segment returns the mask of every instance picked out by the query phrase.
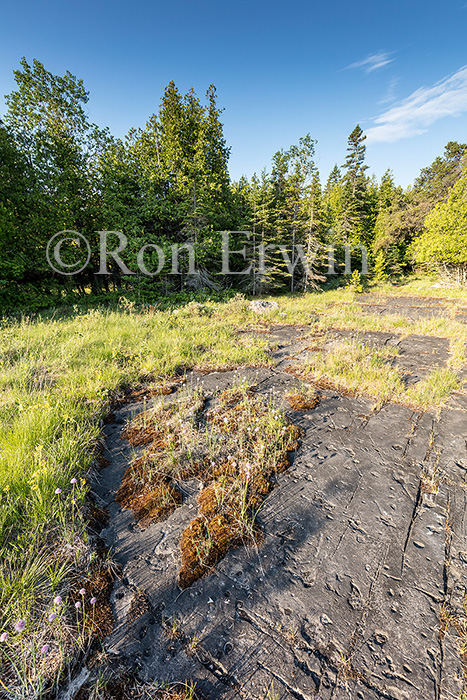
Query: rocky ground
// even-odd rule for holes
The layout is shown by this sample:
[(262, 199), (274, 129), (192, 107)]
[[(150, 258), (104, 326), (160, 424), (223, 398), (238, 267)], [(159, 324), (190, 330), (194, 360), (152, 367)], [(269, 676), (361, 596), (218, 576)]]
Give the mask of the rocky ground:
[(426, 298), (407, 296), (400, 297), (396, 296), (381, 297), (371, 294), (360, 294), (357, 302), (362, 309), (367, 312), (378, 315), (384, 315), (397, 314), (415, 320), (422, 318), (427, 318), (441, 316), (446, 316), (454, 318), (460, 322), (467, 323), (467, 304), (454, 299), (438, 298)]
[[(212, 572), (182, 592), (177, 585), (180, 535), (196, 512), (200, 484), (195, 478), (183, 483), (184, 502), (166, 519), (141, 530), (131, 513), (114, 500), (135, 450), (120, 436), (127, 419), (149, 405), (140, 401), (120, 408), (105, 430), (105, 455), (109, 465), (100, 471), (94, 489), (98, 502), (109, 510), (110, 520), (102, 535), (122, 570), (112, 593), (116, 624), (105, 645), (111, 657), (126, 662), (141, 680), (177, 681), (192, 679), (203, 699), (223, 698), (325, 700), (446, 700), (463, 698), (464, 681), (462, 653), (465, 585), (467, 580), (466, 487), (467, 458), (465, 397), (458, 393), (441, 413), (417, 413), (404, 406), (388, 404), (376, 411), (371, 400), (343, 396), (331, 390), (319, 390), (319, 404), (311, 410), (293, 412), (283, 395), (301, 384), (289, 367), (305, 361), (310, 343), (310, 327), (272, 326), (269, 334), (276, 363), (272, 369), (244, 369), (206, 375), (192, 374), (187, 385), (198, 385), (209, 399), (245, 376), (258, 394), (272, 397), (304, 431), (290, 468), (279, 476), (277, 486), (264, 501), (258, 518), (265, 537), (260, 545), (232, 549)], [(369, 344), (398, 346), (396, 361), (402, 365), (409, 383), (419, 381), (431, 367), (446, 365), (449, 341), (439, 338), (378, 333), (357, 334)], [(398, 312), (368, 301), (371, 312), (427, 315), (447, 312), (432, 300), (418, 300), (416, 310), (407, 298), (395, 302)], [(326, 338), (327, 344), (348, 336), (350, 332), (336, 331)]]

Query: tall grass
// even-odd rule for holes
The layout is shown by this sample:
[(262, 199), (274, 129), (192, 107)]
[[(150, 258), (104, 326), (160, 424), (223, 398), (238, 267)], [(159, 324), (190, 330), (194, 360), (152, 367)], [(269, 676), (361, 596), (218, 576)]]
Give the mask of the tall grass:
[[(43, 612), (55, 594), (70, 589), (70, 570), (80, 568), (84, 575), (83, 560), (91, 557), (81, 510), (87, 487), (83, 479), (96, 456), (95, 447), (101, 431), (101, 419), (109, 409), (115, 392), (125, 386), (135, 385), (144, 378), (157, 380), (189, 366), (224, 367), (234, 364), (255, 364), (268, 362), (264, 340), (246, 344), (239, 343), (235, 326), (242, 321), (246, 309), (237, 300), (218, 313), (213, 306), (190, 305), (178, 313), (147, 310), (140, 312), (130, 308), (115, 311), (91, 310), (62, 319), (3, 321), (0, 337), (0, 632), (12, 632), (17, 619), (26, 620), (30, 631), (43, 616)], [(0, 644), (0, 673), (2, 677), (2, 648)]]
[(322, 386), (329, 386), (343, 392), (358, 396), (368, 396), (375, 399), (375, 407), (380, 408), (383, 404), (391, 402), (403, 404), (417, 410), (439, 409), (444, 405), (453, 393), (461, 387), (461, 381), (457, 373), (450, 368), (435, 368), (414, 385), (407, 387), (402, 373), (393, 362), (397, 354), (397, 348), (375, 348), (353, 339), (346, 341), (340, 341), (333, 349), (314, 352), (305, 365), (301, 373), (306, 379)]
[[(239, 334), (238, 329), (260, 329), (272, 323), (304, 323), (321, 332), (334, 328), (387, 331), (402, 334), (418, 333), (451, 338), (451, 356), (448, 370), (437, 370), (414, 388), (406, 391), (399, 374), (391, 365), (390, 353), (371, 350), (355, 345), (339, 349), (327, 356), (316, 354), (310, 367), (316, 379), (326, 378), (340, 388), (376, 396), (380, 401), (404, 399), (422, 407), (443, 403), (458, 384), (456, 372), (465, 364), (467, 328), (449, 318), (424, 319), (414, 322), (395, 316), (370, 316), (354, 303), (354, 295), (348, 289), (329, 292), (279, 298), (279, 308), (262, 317), (249, 313), (246, 301), (239, 296), (224, 304), (193, 302), (178, 310), (135, 309), (131, 302), (116, 310), (94, 309), (73, 312), (70, 316), (0, 321), (0, 634), (8, 631), (15, 646), (14, 625), (20, 619), (25, 620), (31, 635), (41, 623), (54, 595), (71, 597), (89, 573), (93, 555), (89, 546), (82, 507), (87, 493), (86, 475), (96, 457), (96, 446), (102, 429), (101, 420), (110, 408), (116, 393), (143, 380), (157, 381), (193, 365), (209, 370), (240, 365), (268, 364), (267, 336)], [(0, 679), (5, 678), (5, 646), (0, 643)]]

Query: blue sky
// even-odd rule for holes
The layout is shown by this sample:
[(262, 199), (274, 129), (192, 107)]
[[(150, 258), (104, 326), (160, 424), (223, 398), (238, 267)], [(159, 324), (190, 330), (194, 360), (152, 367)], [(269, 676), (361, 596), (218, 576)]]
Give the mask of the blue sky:
[(232, 147), (229, 170), (233, 179), (269, 168), (273, 152), (297, 142), (307, 132), (317, 140), (317, 163), (324, 182), (334, 164), (344, 163), (348, 135), (358, 122), (367, 134), (367, 160), (370, 172), (380, 177), (386, 168), (392, 168), (397, 183), (407, 186), (424, 166), (430, 164), (450, 139), (467, 143), (467, 0), (380, 1), (315, 3), (296, 0), (237, 0), (230, 4), (217, 0), (175, 0), (168, 2), (90, 0), (61, 2), (46, 0), (11, 3), (1, 0), (2, 38), (0, 46), (0, 95), (6, 94), (14, 88), (13, 72), (22, 57), (40, 59), (48, 70), (59, 75), (68, 70), (82, 79), (91, 94), (88, 109), (90, 119), (121, 137), (133, 126), (143, 126), (148, 116), (157, 110), (165, 85), (172, 79), (183, 94), (193, 85), (200, 98), (212, 82), (216, 86), (228, 144)]

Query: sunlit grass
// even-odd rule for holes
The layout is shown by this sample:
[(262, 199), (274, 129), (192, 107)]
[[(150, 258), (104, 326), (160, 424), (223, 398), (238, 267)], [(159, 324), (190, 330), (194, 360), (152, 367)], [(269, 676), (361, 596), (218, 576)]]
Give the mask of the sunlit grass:
[[(157, 382), (195, 366), (207, 371), (242, 365), (268, 365), (272, 362), (268, 354), (268, 335), (238, 334), (238, 330), (266, 330), (272, 324), (302, 324), (315, 334), (334, 329), (389, 332), (404, 336), (415, 334), (449, 338), (450, 352), (447, 369), (436, 369), (414, 387), (405, 387), (403, 376), (392, 363), (392, 351), (369, 348), (357, 343), (344, 344), (327, 353), (314, 353), (307, 370), (313, 382), (332, 385), (341, 391), (373, 397), (377, 405), (392, 400), (422, 409), (441, 407), (459, 386), (458, 373), (466, 363), (467, 327), (448, 316), (412, 321), (397, 315), (384, 316), (367, 314), (355, 302), (359, 297), (347, 289), (273, 298), (280, 306), (263, 316), (250, 312), (247, 301), (239, 295), (227, 303), (192, 302), (176, 310), (138, 309), (129, 301), (117, 310), (78, 310), (68, 316), (0, 321), (0, 632), (10, 632), (19, 618), (27, 620), (28, 630), (40, 629), (45, 610), (56, 593), (72, 596), (79, 580), (92, 576), (92, 561), (83, 511), (87, 490), (85, 478), (96, 457), (96, 446), (102, 431), (101, 421), (123, 389), (142, 382)], [(401, 293), (429, 293), (431, 283), (411, 280), (400, 288)], [(467, 299), (467, 291), (435, 289), (432, 296)], [(398, 288), (380, 285), (376, 291), (398, 293)], [(6, 661), (0, 644), (0, 678)]]
[(377, 398), (379, 404), (390, 401), (401, 395), (404, 390), (402, 376), (388, 361), (397, 353), (393, 348), (375, 349), (356, 341), (341, 342), (332, 350), (312, 353), (306, 367), (306, 376), (313, 382), (323, 386), (331, 386), (345, 393), (363, 396), (368, 395)]
[[(101, 431), (100, 420), (111, 407), (113, 398), (123, 387), (130, 387), (145, 379), (149, 381), (169, 376), (185, 368), (199, 365), (215, 368), (229, 367), (233, 364), (268, 364), (265, 340), (242, 344), (238, 342), (236, 328), (246, 312), (244, 303), (236, 301), (219, 313), (208, 306), (209, 314), (192, 307), (177, 314), (147, 310), (139, 312), (131, 308), (118, 311), (92, 310), (59, 320), (28, 320), (2, 323), (0, 343), (0, 633), (11, 632), (18, 618), (26, 620), (29, 630), (41, 622), (43, 609), (57, 592), (69, 587), (70, 571), (79, 571), (80, 576), (90, 575), (86, 527), (81, 508), (86, 495), (86, 486), (81, 482), (96, 457), (96, 445)], [(0, 645), (0, 670), (7, 662), (5, 645)], [(74, 477), (79, 480), (76, 488), (69, 484)]]
[(133, 419), (122, 434), (134, 446), (148, 445), (146, 451), (134, 460), (125, 473), (116, 500), (124, 506), (131, 509), (142, 527), (174, 511), (182, 502), (183, 481), (196, 477), (204, 484), (198, 499), (198, 513), (182, 534), (180, 543), (182, 567), (179, 573), (179, 585), (185, 588), (212, 569), (231, 547), (255, 543), (257, 535), (255, 520), (264, 498), (274, 487), (276, 476), (289, 466), (288, 453), (296, 448), (299, 431), (269, 401), (255, 395), (245, 381), (231, 388), (217, 393), (215, 405), (206, 411), (205, 398), (195, 390), (185, 396), (167, 403), (163, 400)]
[(409, 319), (397, 314), (380, 315), (367, 312), (357, 304), (359, 297), (344, 288), (334, 291), (304, 295), (281, 297), (279, 307), (268, 315), (268, 321), (273, 321), (279, 323), (295, 323), (312, 324), (317, 330), (324, 331), (332, 328), (366, 330), (370, 331), (391, 332), (404, 335), (412, 334), (421, 335), (430, 335), (448, 338), (467, 339), (467, 326), (451, 317), (447, 310), (444, 316), (434, 316), (430, 318)]
[(461, 382), (456, 372), (449, 368), (434, 368), (426, 377), (415, 384), (407, 387), (404, 378), (403, 372), (395, 366), (393, 360), (397, 354), (397, 348), (374, 348), (362, 342), (353, 340), (340, 340), (334, 348), (313, 352), (303, 367), (296, 367), (292, 370), (308, 381), (323, 387), (331, 387), (341, 392), (356, 396), (365, 396), (375, 399), (375, 407), (379, 409), (384, 403), (392, 402), (404, 404), (418, 410), (438, 409), (442, 407), (454, 392), (460, 388)]
[(455, 372), (446, 368), (436, 368), (423, 380), (408, 389), (406, 393), (406, 399), (409, 404), (413, 404), (418, 408), (425, 410), (432, 408), (437, 408), (445, 404), (454, 391), (458, 389), (460, 385), (459, 379)]
[(396, 285), (389, 281), (383, 282), (376, 285), (371, 285), (370, 290), (383, 295), (398, 296), (432, 297), (440, 299), (456, 299), (467, 300), (467, 288), (453, 284), (449, 285), (442, 285), (438, 276), (434, 275), (412, 275), (400, 278)]

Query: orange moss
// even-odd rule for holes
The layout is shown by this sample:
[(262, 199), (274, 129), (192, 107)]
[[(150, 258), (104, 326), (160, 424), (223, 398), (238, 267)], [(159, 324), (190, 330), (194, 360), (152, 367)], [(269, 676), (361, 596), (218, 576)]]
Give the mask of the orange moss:
[(277, 411), (250, 390), (239, 388), (225, 390), (219, 396), (216, 406), (202, 416), (205, 402), (196, 398), (159, 406), (140, 415), (125, 429), (124, 436), (134, 445), (150, 444), (149, 448), (135, 460), (125, 474), (115, 500), (131, 510), (143, 526), (170, 513), (183, 501), (176, 482), (195, 477), (206, 483), (198, 498), (199, 513), (183, 532), (180, 543), (182, 564), (179, 576), (180, 587), (186, 588), (213, 568), (230, 548), (258, 540), (259, 533), (255, 523), (256, 514), (264, 499), (275, 485), (275, 476), (289, 467), (289, 453), (296, 448), (300, 430), (281, 419)]
[(155, 440), (159, 433), (159, 431), (153, 426), (150, 428), (145, 428), (141, 426), (130, 423), (121, 433), (121, 438), (126, 440), (134, 447), (146, 445), (151, 443)]
[(145, 527), (172, 512), (182, 501), (182, 496), (170, 478), (159, 474), (154, 477), (149, 481), (145, 481), (141, 472), (141, 464), (139, 470), (132, 465), (126, 471), (122, 480), (122, 484), (114, 499), (124, 507), (132, 511), (136, 520), (140, 522), (140, 527)]
[[(100, 560), (94, 565), (89, 578), (84, 585), (86, 592), (84, 597), (78, 594), (76, 596), (76, 600), (85, 601), (86, 615), (84, 619), (86, 629), (92, 632), (94, 637), (101, 640), (111, 633), (113, 625), (113, 613), (110, 598), (113, 587), (114, 577), (110, 571), (104, 567)], [(90, 604), (90, 597), (95, 597), (98, 601), (93, 605)]]
[(224, 557), (228, 550), (243, 543), (247, 543), (247, 538), (240, 525), (228, 519), (227, 515), (219, 514), (209, 520), (199, 515), (183, 532), (180, 545), (182, 561), (182, 565), (179, 574), (179, 584), (181, 588), (187, 588), (204, 575), (211, 569)]
[(307, 397), (300, 393), (291, 395), (287, 395), (286, 397), (292, 409), (296, 411), (306, 411), (314, 409), (319, 403), (319, 399), (317, 395), (311, 397)]

